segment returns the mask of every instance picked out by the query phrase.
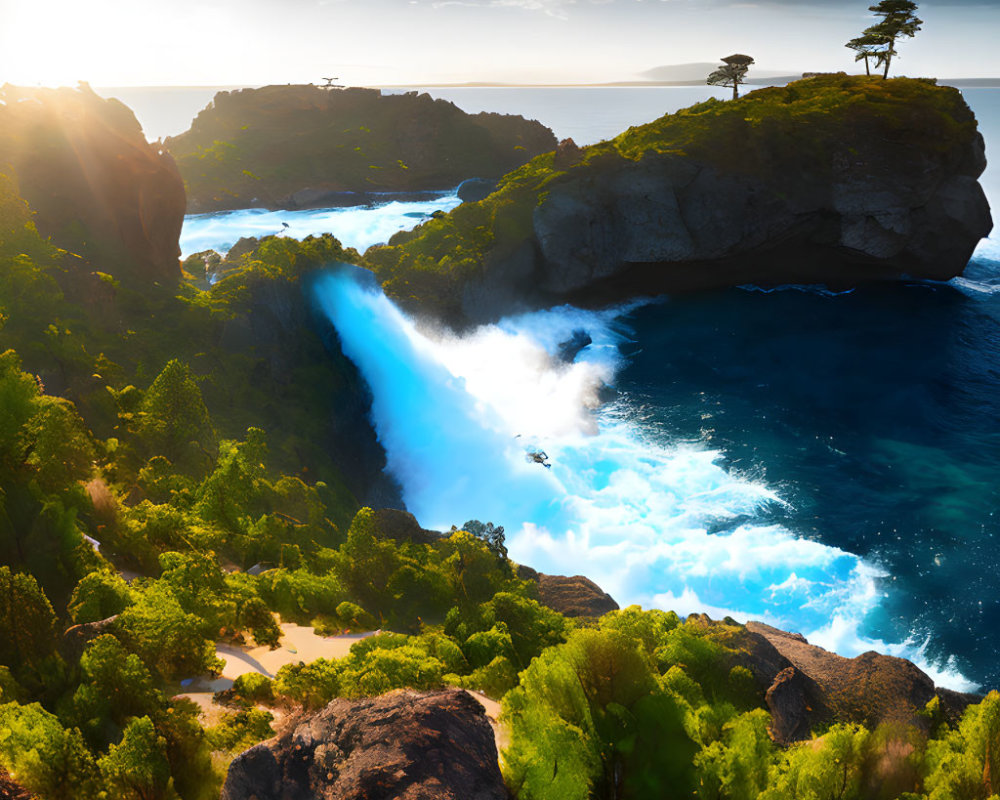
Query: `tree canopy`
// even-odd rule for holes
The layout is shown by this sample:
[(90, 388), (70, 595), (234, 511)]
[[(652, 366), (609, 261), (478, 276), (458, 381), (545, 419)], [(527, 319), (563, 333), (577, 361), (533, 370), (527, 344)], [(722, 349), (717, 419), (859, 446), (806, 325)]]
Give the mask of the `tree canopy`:
[(866, 29), (861, 36), (849, 41), (845, 46), (856, 52), (855, 61), (865, 60), (866, 73), (871, 75), (869, 60), (874, 58), (877, 69), (880, 65), (883, 69), (882, 79), (887, 78), (892, 58), (898, 54), (895, 46), (898, 39), (905, 36), (912, 38), (920, 29), (923, 21), (916, 16), (917, 5), (911, 0), (881, 0), (876, 5), (870, 6), (869, 10), (882, 20)]
[(738, 99), (739, 95), (738, 88), (743, 81), (750, 66), (755, 63), (752, 57), (742, 54), (734, 54), (720, 59), (725, 63), (709, 75), (707, 81), (708, 85), (715, 85), (733, 88), (733, 100)]

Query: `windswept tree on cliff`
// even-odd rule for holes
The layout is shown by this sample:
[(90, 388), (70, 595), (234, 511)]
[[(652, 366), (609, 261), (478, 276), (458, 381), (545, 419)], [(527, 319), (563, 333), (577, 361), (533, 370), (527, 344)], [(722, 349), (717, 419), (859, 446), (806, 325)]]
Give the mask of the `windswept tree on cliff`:
[(846, 43), (846, 47), (855, 51), (855, 62), (864, 60), (867, 75), (871, 75), (870, 61), (874, 58), (876, 69), (884, 63), (886, 53), (889, 41), (883, 34), (877, 33), (870, 29), (860, 36), (853, 39)]
[(861, 36), (848, 42), (845, 46), (858, 52), (855, 60), (865, 59), (868, 71), (868, 59), (874, 57), (877, 65), (883, 67), (883, 79), (887, 78), (892, 58), (898, 54), (895, 47), (896, 41), (903, 36), (912, 38), (919, 31), (923, 21), (916, 16), (917, 5), (911, 0), (882, 0), (868, 9), (882, 20), (865, 30)]
[(707, 80), (707, 84), (733, 88), (733, 99), (739, 99), (738, 88), (743, 81), (750, 65), (754, 64), (754, 59), (747, 55), (735, 54), (721, 59), (725, 64), (710, 74)]

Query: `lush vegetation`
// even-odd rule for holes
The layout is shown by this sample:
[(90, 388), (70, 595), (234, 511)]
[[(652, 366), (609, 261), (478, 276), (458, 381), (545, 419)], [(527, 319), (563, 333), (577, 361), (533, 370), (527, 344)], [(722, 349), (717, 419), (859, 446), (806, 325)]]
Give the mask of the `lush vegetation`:
[[(1000, 695), (992, 694), (950, 727), (932, 705), (920, 727), (834, 725), (786, 751), (771, 743), (762, 689), (742, 662), (744, 628), (632, 607), (594, 620), (570, 620), (538, 602), (536, 583), (520, 579), (505, 550), (502, 528), (472, 520), (438, 538), (409, 539), (383, 527), (379, 515), (357, 502), (325, 444), (337, 397), (359, 392), (355, 375), (303, 320), (308, 311), (295, 305), (310, 271), (327, 261), (358, 258), (333, 239), (265, 240), (208, 290), (192, 278), (175, 287), (122, 288), (111, 275), (80, 274), (76, 260), (39, 238), (12, 176), (0, 177), (0, 766), (43, 799), (217, 798), (223, 769), (231, 755), (271, 734), (274, 708), (319, 707), (334, 697), (358, 697), (406, 687), (464, 686), (502, 700), (511, 743), (504, 756), (505, 777), (516, 798), (858, 798), (988, 799), (1000, 793)], [(328, 629), (385, 630), (354, 645), (347, 658), (287, 665), (275, 677), (247, 674), (219, 697), (232, 711), (207, 729), (194, 702), (178, 697), (179, 681), (219, 671), (216, 643), (278, 645), (281, 619)], [(514, 233), (523, 222), (505, 201), (553, 176), (550, 156), (508, 177), (503, 190), (466, 214), (494, 209), (493, 223)], [(638, 129), (607, 145), (627, 158), (645, 134)]]
[(364, 89), (326, 90), (311, 86), (272, 86), (217, 95), (214, 103), (198, 115), (190, 131), (167, 140), (166, 146), (176, 159), (184, 179), (190, 203), (200, 211), (253, 206), (294, 207), (288, 197), (308, 187), (345, 192), (376, 192), (451, 189), (470, 176), (497, 177), (556, 145), (552, 133), (538, 123), (496, 114), (468, 115), (450, 103), (414, 93), (382, 96), (378, 91)]
[[(575, 185), (583, 195), (602, 176), (654, 155), (678, 156), (731, 173), (768, 181), (778, 196), (793, 192), (804, 176), (830, 177), (846, 163), (869, 163), (876, 170), (893, 169), (897, 161), (901, 174), (926, 158), (946, 158), (976, 135), (976, 121), (956, 89), (937, 86), (933, 80), (902, 79), (884, 80), (840, 74), (813, 77), (784, 86), (759, 89), (735, 101), (709, 100), (628, 130), (614, 139), (585, 148), (544, 154), (504, 177), (495, 193), (478, 203), (467, 203), (410, 231), (395, 234), (386, 246), (370, 249), (365, 256), (388, 294), (405, 304), (429, 308), (452, 320), (462, 320), (462, 294), (468, 280), (485, 276), (497, 265), (513, 263), (535, 250), (533, 215), (555, 186)], [(692, 163), (678, 163), (673, 167), (678, 175), (694, 176)], [(895, 143), (888, 151), (885, 140)], [(795, 182), (782, 183), (790, 175)]]

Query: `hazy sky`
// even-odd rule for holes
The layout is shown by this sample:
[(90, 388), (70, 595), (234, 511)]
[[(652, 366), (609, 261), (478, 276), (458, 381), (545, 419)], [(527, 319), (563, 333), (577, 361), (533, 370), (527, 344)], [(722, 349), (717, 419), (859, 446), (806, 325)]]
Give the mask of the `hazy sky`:
[[(565, 82), (629, 80), (656, 65), (711, 61), (735, 51), (752, 54), (762, 69), (796, 72), (855, 69), (852, 56), (842, 45), (874, 20), (866, 9), (873, 0), (775, 0), (755, 2), (701, 0), (160, 0), (0, 0), (0, 82), (54, 85), (86, 80), (95, 85), (209, 85), (314, 82), (331, 75), (353, 84), (484, 81)], [(925, 30), (900, 45), (899, 73), (945, 77), (1000, 77), (1000, 0), (927, 0), (919, 4)]]

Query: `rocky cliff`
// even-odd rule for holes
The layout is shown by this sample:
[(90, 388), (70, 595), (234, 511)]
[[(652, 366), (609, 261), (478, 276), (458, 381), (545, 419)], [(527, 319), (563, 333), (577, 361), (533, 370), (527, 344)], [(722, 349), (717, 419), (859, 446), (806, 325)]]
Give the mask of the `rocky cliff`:
[(148, 143), (132, 112), (118, 101), (102, 99), (82, 83), (79, 89), (29, 89), (5, 85), (0, 92), (0, 172), (14, 171), (22, 194), (35, 214), (33, 221), (42, 235), (50, 237), (57, 246), (82, 257), (89, 267), (135, 283), (176, 281), (180, 278), (178, 241), (186, 206), (182, 180), (171, 156)]
[(984, 144), (973, 115), (958, 91), (927, 80), (876, 80), (842, 75), (813, 77), (786, 86), (758, 90), (734, 102), (708, 101), (626, 132), (612, 141), (581, 149), (568, 141), (504, 178), (496, 192), (369, 251), (367, 258), (391, 296), (459, 324), (493, 319), (512, 310), (569, 301), (594, 305), (636, 296), (743, 284), (824, 283), (841, 286), (907, 276), (943, 280), (961, 274), (978, 241), (993, 227), (988, 205), (977, 179), (985, 167)]
[(497, 114), (466, 114), (451, 103), (413, 92), (391, 96), (369, 89), (323, 89), (310, 85), (264, 87), (217, 94), (212, 104), (198, 115), (189, 131), (166, 140), (164, 146), (175, 156), (187, 187), (190, 212), (249, 207), (300, 208), (358, 204), (371, 200), (372, 193), (452, 189), (468, 177), (496, 178), (556, 146), (553, 134), (538, 122)]
[[(738, 632), (727, 642), (738, 654), (737, 663), (750, 669), (764, 693), (766, 704), (771, 714), (770, 733), (776, 742), (786, 744), (809, 738), (813, 731), (835, 722), (860, 723), (871, 730), (884, 723), (914, 724), (927, 728), (925, 706), (937, 697), (941, 714), (950, 722), (955, 722), (967, 706), (981, 698), (935, 687), (933, 680), (911, 662), (904, 659), (868, 652), (854, 658), (846, 658), (811, 644), (799, 634), (785, 632), (761, 623), (750, 622), (732, 629)], [(692, 619), (710, 630), (723, 627), (702, 615)]]
[(320, 712), (301, 719), (276, 738), (248, 750), (232, 762), (222, 793), (223, 800), (283, 800), (287, 798), (324, 798), (328, 800), (373, 800), (380, 798), (399, 800), (505, 800), (508, 796), (501, 777), (493, 733), (481, 704), (464, 691), (455, 689), (437, 692), (398, 691), (379, 697), (355, 701), (336, 699)]

